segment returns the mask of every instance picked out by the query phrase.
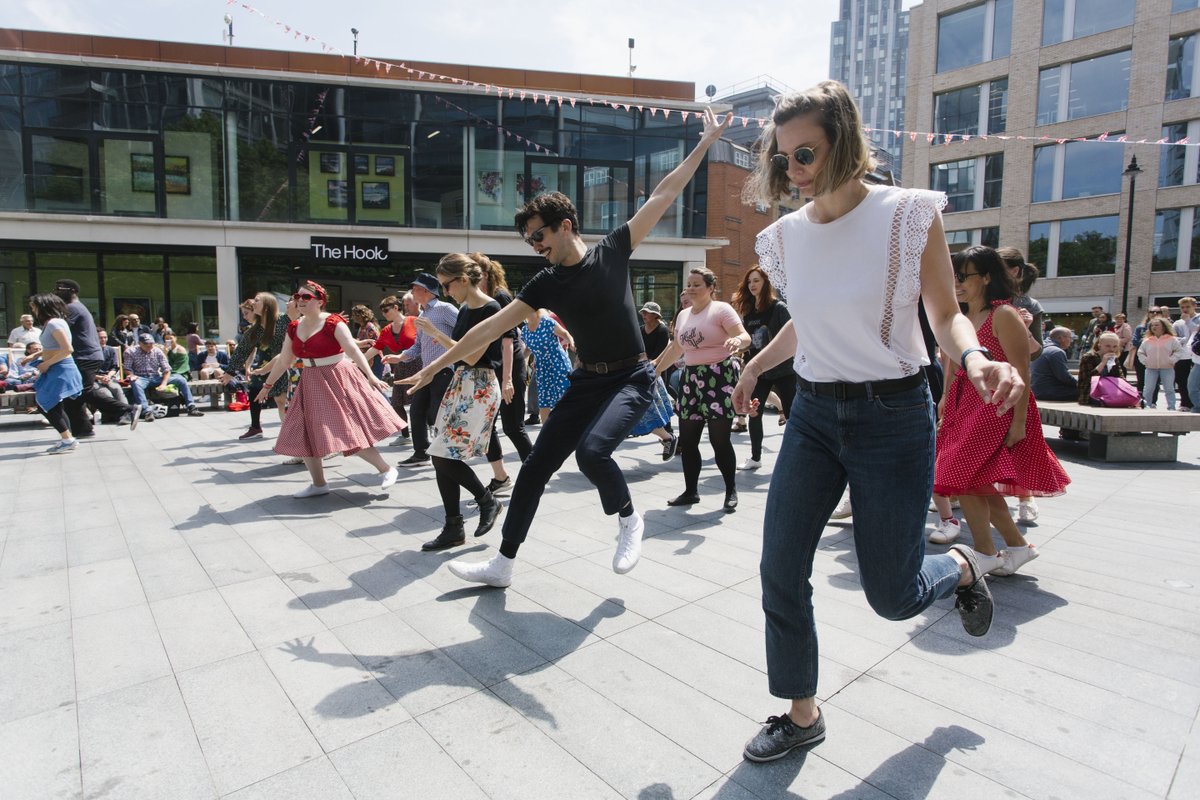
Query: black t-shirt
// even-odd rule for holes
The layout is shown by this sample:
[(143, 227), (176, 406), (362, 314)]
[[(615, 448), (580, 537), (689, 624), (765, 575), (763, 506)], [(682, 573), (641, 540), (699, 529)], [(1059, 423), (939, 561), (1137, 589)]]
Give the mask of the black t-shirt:
[(89, 360), (98, 361), (103, 359), (103, 353), (100, 346), (94, 320), (90, 311), (77, 299), (67, 305), (66, 319), (70, 330), (72, 339), (73, 357), (77, 360)]
[(629, 227), (623, 224), (590, 249), (579, 263), (571, 266), (555, 265), (539, 271), (520, 292), (518, 298), (533, 308), (546, 308), (556, 313), (573, 336), (579, 357), (584, 363), (615, 362), (631, 358), (643, 351), (640, 325), (634, 305), (630, 282), (629, 259), (632, 251)]
[[(473, 309), (464, 303), (459, 309), (457, 320), (451, 336), (455, 341), (461, 340), (469, 330), (500, 311), (500, 305), (496, 300), (492, 300), (477, 308)], [(489, 368), (499, 373), (501, 369), (501, 344), (499, 338), (491, 343), (477, 361), (473, 365), (461, 360), (455, 363), (460, 366), (480, 367)]]
[(653, 331), (648, 333), (643, 327), (641, 330), (644, 349), (650, 359), (655, 359), (665, 350), (670, 341), (670, 335), (665, 325), (660, 321)]
[(790, 319), (790, 313), (785, 305), (780, 301), (776, 301), (765, 310), (761, 311), (756, 310), (743, 316), (743, 326), (749, 335), (751, 343), (747, 353), (746, 362), (750, 360), (761, 351)]

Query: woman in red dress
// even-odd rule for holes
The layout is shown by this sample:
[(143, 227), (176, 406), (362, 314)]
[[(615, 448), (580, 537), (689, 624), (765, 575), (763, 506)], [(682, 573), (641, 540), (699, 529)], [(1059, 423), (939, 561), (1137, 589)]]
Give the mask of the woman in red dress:
[(342, 316), (325, 312), (326, 292), (319, 284), (308, 280), (293, 297), (301, 314), (300, 319), (289, 323), (282, 351), (265, 383), (266, 387), (258, 398), (262, 401), (273, 384), (298, 357), (304, 364), (303, 377), (290, 404), (274, 449), (278, 454), (303, 458), (313, 483), (293, 496), (300, 498), (322, 495), (330, 492), (323, 475), (322, 458), (329, 453), (340, 452), (347, 456), (357, 454), (377, 469), (382, 478), (382, 488), (388, 488), (397, 481), (398, 471), (389, 467), (373, 445), (407, 427), (382, 396), (388, 387), (371, 373), (370, 367)]
[[(1024, 538), (1009, 513), (1005, 496), (1051, 496), (1062, 494), (1070, 480), (1043, 438), (1040, 416), (1034, 399), (1026, 388), (1026, 399), (998, 418), (960, 371), (954, 368), (954, 377), (943, 398), (944, 409), (937, 437), (934, 494), (959, 497), (982, 569), (997, 575), (1010, 575), (1039, 554)], [(1028, 330), (1011, 302), (1015, 287), (1008, 271), (994, 249), (976, 245), (952, 256), (957, 298), (966, 307), (965, 314), (974, 323), (980, 344), (987, 349), (993, 360), (1011, 363), (1029, 387)], [(1005, 549), (997, 553), (990, 529), (994, 525), (1005, 541)]]

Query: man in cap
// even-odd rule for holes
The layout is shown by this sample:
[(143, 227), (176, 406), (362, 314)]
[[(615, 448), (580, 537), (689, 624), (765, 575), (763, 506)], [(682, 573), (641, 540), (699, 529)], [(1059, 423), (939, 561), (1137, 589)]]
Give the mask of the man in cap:
[[(409, 394), (409, 418), (414, 453), (399, 464), (411, 467), (431, 463), (427, 450), (430, 444), (430, 427), (435, 421), (437, 411), (453, 373), (452, 366), (447, 366), (436, 373), (428, 384)], [(453, 332), (457, 320), (458, 308), (437, 298), (441, 287), (437, 278), (428, 272), (418, 272), (411, 285), (412, 297), (422, 308), (419, 320), (424, 319), (449, 338)], [(425, 331), (418, 320), (417, 338), (413, 346), (399, 355), (385, 356), (384, 360), (389, 363), (417, 360), (424, 365), (430, 364), (446, 352), (433, 336)]]
[(186, 379), (182, 375), (172, 374), (168, 361), (161, 348), (156, 346), (153, 336), (149, 333), (139, 333), (137, 347), (128, 349), (125, 355), (125, 366), (127, 374), (131, 381), (130, 386), (137, 404), (141, 409), (143, 418), (153, 420), (146, 392), (152, 387), (163, 392), (169, 385), (174, 386), (185, 405), (188, 416), (199, 417), (204, 415), (196, 406)]
[(96, 376), (104, 373), (104, 354), (91, 313), (78, 298), (80, 285), (72, 279), (58, 279), (55, 285), (55, 293), (65, 302), (67, 310), (66, 318), (72, 338), (73, 358), (81, 374), (84, 392), (78, 399), (68, 402), (66, 407), (72, 434), (75, 438), (87, 438), (95, 435), (92, 416), (88, 411), (88, 405), (101, 411), (102, 418), (117, 418), (121, 424), (127, 423), (136, 428), (136, 414), (133, 408), (105, 391), (99, 391), (96, 386)]
[[(670, 335), (668, 329), (662, 322), (662, 312), (659, 303), (651, 301), (645, 303), (639, 311), (643, 322), (641, 332), (644, 348), (648, 358), (653, 361), (666, 349), (670, 342)], [(652, 431), (661, 439), (663, 446), (662, 459), (667, 462), (676, 454), (677, 442), (670, 420), (662, 428)], [(676, 371), (676, 367), (672, 365), (662, 372), (661, 378), (668, 387), (672, 373)]]

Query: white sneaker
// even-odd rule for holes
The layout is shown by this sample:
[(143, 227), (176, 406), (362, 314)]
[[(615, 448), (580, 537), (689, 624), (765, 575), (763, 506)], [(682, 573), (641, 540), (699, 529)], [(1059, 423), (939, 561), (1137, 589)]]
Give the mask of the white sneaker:
[(939, 520), (933, 531), (928, 535), (928, 542), (935, 544), (949, 544), (954, 542), (959, 536), (961, 532), (961, 525), (958, 519), (952, 518)]
[(336, 451), (331, 453), (327, 454), (323, 457), (323, 460), (328, 461), (343, 455), (339, 452)]
[(832, 514), (830, 518), (836, 520), (848, 518), (852, 516), (851, 500), (849, 495), (846, 495), (842, 501)]
[(480, 583), (500, 588), (511, 586), (513, 565), (516, 559), (510, 559), (498, 553), (491, 560), (483, 562), (469, 563), (458, 561), (450, 561), (447, 566), (450, 572), (461, 579), (470, 582)]
[(627, 573), (635, 567), (640, 558), (641, 542), (644, 531), (644, 523), (640, 514), (636, 511), (627, 517), (619, 517), (619, 535), (617, 547), (612, 564), (614, 572), (621, 574)]
[(1039, 514), (1037, 505), (1033, 500), (1025, 501), (1019, 503), (1017, 520), (1017, 524), (1028, 524), (1036, 520)]
[(761, 460), (757, 460), (752, 458), (747, 458), (742, 464), (738, 466), (738, 470), (758, 470), (761, 466)]
[(282, 464), (286, 466), (304, 465), (304, 459), (298, 456), (285, 459)]
[(991, 570), (990, 574), (1001, 576), (1009, 576), (1015, 574), (1022, 566), (1038, 557), (1039, 553), (1033, 545), (1022, 547), (1005, 549), (999, 552), (1004, 562), (999, 566)]
[(961, 505), (959, 499), (957, 497), (950, 499), (950, 505), (951, 509), (960, 509)]
[(309, 486), (293, 494), (293, 498), (301, 499), (329, 494), (330, 490), (328, 485), (320, 486), (311, 483)]
[(381, 484), (381, 488), (386, 489), (394, 485), (397, 481), (399, 472), (397, 468), (391, 467), (387, 472), (382, 474)]

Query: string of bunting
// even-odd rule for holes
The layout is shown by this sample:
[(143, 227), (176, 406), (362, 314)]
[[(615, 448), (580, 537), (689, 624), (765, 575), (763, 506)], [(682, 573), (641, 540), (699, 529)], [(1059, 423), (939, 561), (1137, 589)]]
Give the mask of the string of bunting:
[[(579, 103), (606, 106), (615, 110), (649, 112), (652, 117), (661, 113), (666, 120), (676, 113), (682, 122), (689, 118), (702, 119), (702, 112), (665, 106), (652, 106), (642, 103), (617, 102), (596, 97), (534, 91), (485, 83), (413, 68), (402, 62), (393, 62), (347, 53), (317, 36), (306, 33), (276, 18), (241, 0), (226, 0), (226, 5), (239, 7), (246, 12), (260, 17), (272, 23), (285, 35), (320, 47), (323, 52), (351, 59), (356, 63), (386, 74), (398, 69), (419, 80), (440, 81), (482, 91), (503, 98), (525, 100), (575, 107)], [(863, 127), (866, 134), (886, 134), (900, 140), (906, 137), (914, 143), (923, 137), (927, 144), (948, 145), (955, 141), (984, 140), (1047, 142), (1062, 144), (1070, 142), (1086, 142), (1160, 146), (1200, 146), (1200, 141), (1194, 142), (1187, 137), (1172, 141), (1166, 137), (1155, 140), (1146, 138), (1134, 139), (1125, 134), (1114, 135), (1108, 132), (1092, 137), (1066, 137), (995, 134), (964, 134)], [(734, 125), (765, 127), (770, 120), (762, 117), (735, 116)], [(551, 152), (538, 144), (505, 130), (506, 135), (540, 151)], [(493, 124), (479, 116), (474, 118), (480, 121)]]

